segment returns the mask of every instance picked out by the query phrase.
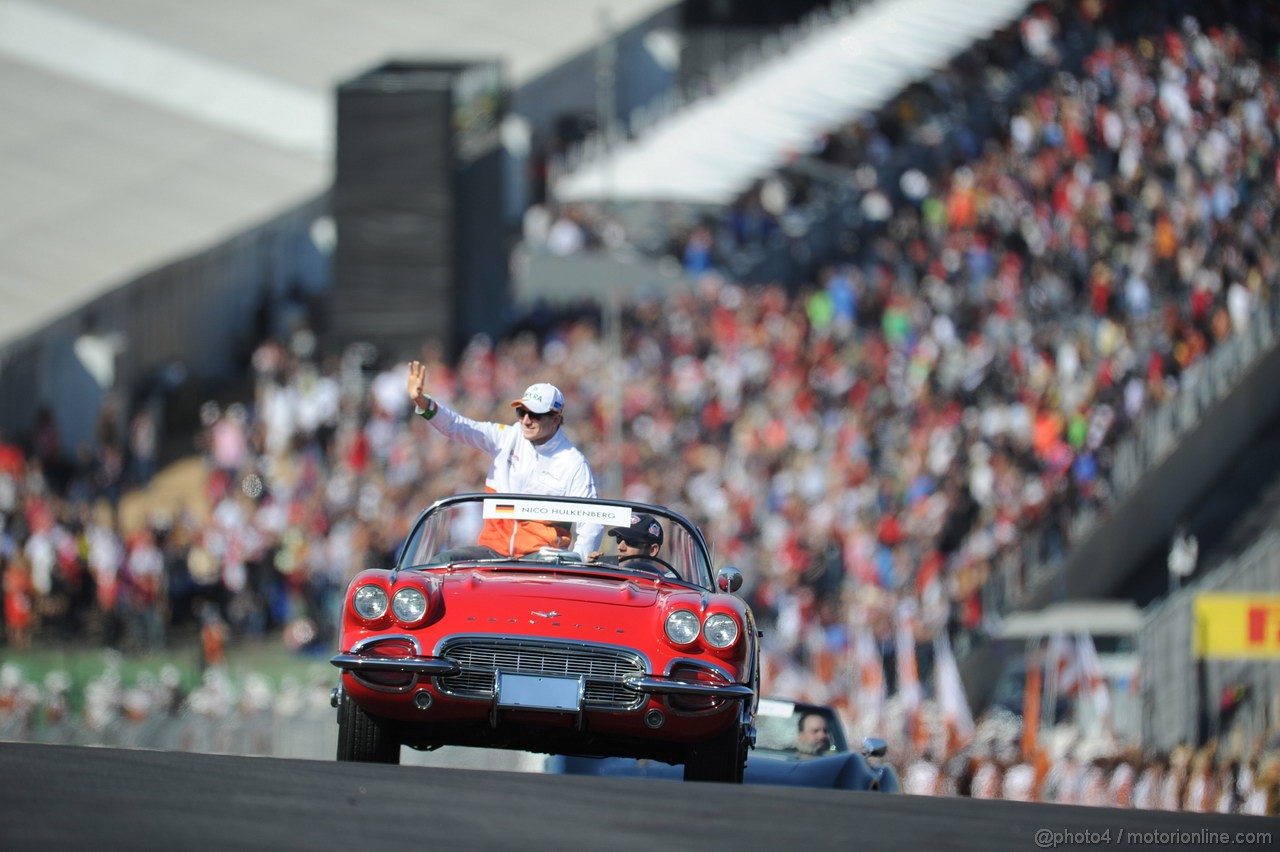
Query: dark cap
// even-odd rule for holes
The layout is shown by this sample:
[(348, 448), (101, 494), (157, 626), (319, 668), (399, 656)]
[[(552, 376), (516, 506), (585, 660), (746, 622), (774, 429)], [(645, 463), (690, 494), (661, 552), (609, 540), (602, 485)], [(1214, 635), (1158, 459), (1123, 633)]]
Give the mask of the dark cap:
[(632, 514), (630, 527), (616, 527), (608, 531), (610, 535), (625, 541), (633, 546), (645, 546), (651, 544), (661, 545), (663, 541), (663, 531), (661, 526), (652, 515), (644, 513)]

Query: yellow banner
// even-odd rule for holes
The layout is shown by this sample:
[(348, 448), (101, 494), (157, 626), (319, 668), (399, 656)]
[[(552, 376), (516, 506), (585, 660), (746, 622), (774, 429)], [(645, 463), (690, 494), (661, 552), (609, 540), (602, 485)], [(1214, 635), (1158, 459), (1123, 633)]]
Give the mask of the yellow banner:
[(1195, 600), (1195, 624), (1193, 632), (1193, 652), (1196, 656), (1218, 658), (1280, 659), (1280, 595), (1268, 594), (1207, 594), (1199, 594)]

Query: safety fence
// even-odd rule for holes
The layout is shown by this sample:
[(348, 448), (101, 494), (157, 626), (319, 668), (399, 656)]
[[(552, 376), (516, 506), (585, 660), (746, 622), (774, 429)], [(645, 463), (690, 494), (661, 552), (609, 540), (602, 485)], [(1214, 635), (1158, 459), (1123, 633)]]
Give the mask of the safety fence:
[[(273, 696), (270, 702), (259, 706), (195, 706), (204, 702), (185, 703), (172, 709), (157, 708), (144, 713), (114, 707), (104, 718), (89, 714), (50, 715), (47, 707), (34, 707), (28, 712), (15, 712), (0, 700), (0, 743), (5, 741), (317, 760), (335, 760), (338, 734), (337, 711), (330, 706), (329, 687), (313, 686)], [(546, 756), (522, 751), (448, 747), (431, 752), (422, 752), (403, 747), (400, 763), (408, 765), (506, 771), (543, 772)]]
[[(1252, 659), (1197, 660), (1193, 648), (1195, 598), (1205, 592), (1274, 592), (1280, 589), (1280, 528), (1274, 525), (1251, 548), (1203, 578), (1179, 590), (1148, 610), (1140, 638), (1143, 743), (1150, 748), (1167, 750), (1180, 743), (1197, 741), (1202, 735), (1218, 738), (1238, 737), (1247, 749), (1263, 731), (1274, 731), (1280, 719), (1280, 658), (1268, 660)], [(1228, 688), (1243, 698), (1227, 726), (1220, 699)]]

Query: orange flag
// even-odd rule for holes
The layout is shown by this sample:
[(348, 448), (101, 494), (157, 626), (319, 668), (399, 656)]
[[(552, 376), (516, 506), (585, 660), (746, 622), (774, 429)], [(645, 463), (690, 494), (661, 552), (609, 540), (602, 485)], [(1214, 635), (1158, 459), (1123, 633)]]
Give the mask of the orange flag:
[(1025, 682), (1023, 702), (1023, 716), (1022, 753), (1024, 760), (1033, 760), (1038, 749), (1038, 733), (1040, 725), (1040, 712), (1042, 681), (1042, 675), (1040, 655), (1038, 651), (1028, 660)]

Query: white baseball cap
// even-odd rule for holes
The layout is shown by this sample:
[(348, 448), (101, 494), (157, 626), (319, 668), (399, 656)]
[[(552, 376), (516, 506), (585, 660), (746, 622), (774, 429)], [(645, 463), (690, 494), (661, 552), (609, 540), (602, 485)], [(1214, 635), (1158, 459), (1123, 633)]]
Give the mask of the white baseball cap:
[(522, 407), (536, 414), (542, 414), (552, 411), (561, 412), (564, 405), (564, 396), (558, 388), (548, 383), (538, 383), (528, 387), (521, 398), (511, 403), (511, 407)]

